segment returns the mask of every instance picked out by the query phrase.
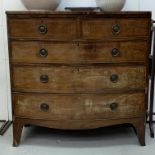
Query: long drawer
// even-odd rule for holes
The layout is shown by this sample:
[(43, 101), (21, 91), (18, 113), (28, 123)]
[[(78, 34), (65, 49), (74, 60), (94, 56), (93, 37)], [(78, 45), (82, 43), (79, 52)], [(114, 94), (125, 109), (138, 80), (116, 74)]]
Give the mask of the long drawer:
[(102, 119), (115, 119), (120, 118), (139, 117), (144, 116), (145, 110), (144, 111), (145, 94), (141, 93), (137, 93), (133, 94), (111, 94), (81, 95), (83, 94), (75, 95), (61, 95), (43, 94), (13, 94), (14, 112), (15, 116), (20, 116), (30, 118), (40, 119), (53, 120), (79, 120)]
[(82, 43), (74, 42), (76, 43), (47, 42), (25, 41), (12, 41), (11, 44), (11, 61), (17, 63), (85, 63), (83, 64), (90, 63), (119, 63), (146, 62), (147, 53), (148, 47), (147, 41), (130, 41), (114, 42), (110, 42), (88, 43)]
[(105, 89), (109, 90), (116, 89), (145, 89), (146, 75), (146, 67), (142, 66), (86, 66), (43, 66), (34, 66), (36, 67), (30, 66), (14, 66), (12, 69), (12, 81), (13, 79), (12, 88), (16, 91), (21, 90), (25, 91), (56, 92), (62, 93), (71, 92), (90, 92), (101, 91)]

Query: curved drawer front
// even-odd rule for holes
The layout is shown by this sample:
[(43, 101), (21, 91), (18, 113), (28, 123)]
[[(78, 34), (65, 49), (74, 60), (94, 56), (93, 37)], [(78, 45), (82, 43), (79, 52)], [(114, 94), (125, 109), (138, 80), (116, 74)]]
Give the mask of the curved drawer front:
[(119, 67), (115, 67), (91, 66), (76, 67), (68, 66), (60, 66), (40, 67), (38, 66), (34, 67), (28, 66), (23, 67), (19, 66), (19, 67), (15, 66), (17, 67), (13, 67), (13, 90), (39, 91), (56, 92), (62, 93), (69, 92), (87, 92), (101, 91), (105, 89), (109, 90), (114, 89), (144, 89), (145, 87), (146, 75), (146, 71), (145, 67), (141, 66), (139, 66), (133, 67), (135, 66), (127, 67), (123, 66)]
[(112, 38), (127, 37), (131, 37), (131, 38), (143, 36), (144, 37), (149, 36), (149, 22), (151, 22), (147, 19), (125, 19), (121, 18), (123, 19), (91, 19), (83, 20), (82, 23), (82, 38), (89, 39), (101, 39)]
[(146, 62), (146, 56), (148, 48), (147, 41), (140, 41), (114, 42), (92, 43), (55, 43), (51, 42), (47, 43), (43, 42), (15, 42), (15, 41), (11, 43), (12, 49), (12, 57), (11, 61), (17, 63), (86, 63), (121, 63), (126, 62), (124, 63), (141, 62)]
[(77, 30), (76, 19), (70, 18), (54, 18), (49, 20), (47, 19), (20, 19), (22, 20), (17, 19), (13, 19), (9, 20), (10, 27), (9, 31), (11, 39), (12, 38), (27, 38), (46, 39), (59, 39), (61, 40), (65, 38), (66, 39), (75, 39), (77, 36)]
[(23, 38), (50, 39), (52, 40), (57, 39), (61, 40), (72, 39), (100, 39), (102, 40), (114, 38), (124, 38), (128, 37), (132, 38), (137, 37), (148, 37), (150, 33), (149, 30), (149, 25), (150, 21), (146, 18), (135, 19), (133, 18), (128, 19), (120, 18), (116, 19), (112, 18), (111, 19), (101, 18), (96, 19), (92, 18), (89, 18), (81, 19), (81, 24), (79, 24), (78, 20), (80, 19), (76, 17), (64, 18), (52, 18), (48, 19), (44, 18), (22, 19), (10, 19), (9, 22), (10, 27), (9, 32), (10, 37), (13, 38)]
[(53, 94), (48, 95), (32, 94), (33, 95), (23, 94), (15, 94), (13, 95), (14, 107), (14, 114), (17, 116), (40, 119), (57, 120), (79, 120), (102, 119), (115, 119), (119, 118), (138, 117), (144, 116), (145, 111), (144, 109), (145, 95), (142, 93), (137, 93), (133, 94), (114, 94), (82, 95), (51, 95)]

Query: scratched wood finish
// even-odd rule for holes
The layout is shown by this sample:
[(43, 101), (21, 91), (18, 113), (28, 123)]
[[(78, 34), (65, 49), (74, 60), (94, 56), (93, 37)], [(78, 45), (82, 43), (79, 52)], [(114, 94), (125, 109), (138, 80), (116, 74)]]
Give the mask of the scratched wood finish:
[[(140, 144), (143, 146), (145, 145), (145, 119), (147, 100), (147, 71), (148, 55), (150, 46), (151, 16), (151, 12), (69, 12), (35, 11), (15, 11), (11, 12), (7, 12), (8, 34), (9, 44), (9, 54), (11, 77), (13, 117), (13, 146), (19, 146), (23, 126), (27, 124), (31, 124), (53, 128), (62, 129), (91, 129), (105, 126), (128, 123), (132, 124), (135, 127)], [(117, 75), (117, 80), (113, 82), (111, 80), (111, 75)], [(116, 55), (112, 55), (112, 49), (119, 49), (113, 53), (120, 51)], [(46, 75), (43, 80), (41, 80), (41, 75)], [(45, 49), (41, 55), (40, 49)]]
[[(38, 19), (32, 19), (16, 20), (14, 19), (9, 21), (11, 26), (10, 32), (10, 36), (12, 37), (19, 38), (43, 38), (43, 39), (47, 38), (60, 39), (65, 37), (65, 39), (75, 39), (77, 36), (77, 28), (76, 19), (72, 19), (64, 18), (66, 19), (53, 18), (52, 20)], [(47, 30), (47, 32), (45, 33), (40, 33), (39, 28), (39, 26), (43, 26), (41, 25), (46, 26)]]
[[(29, 94), (31, 95), (23, 94), (13, 94), (14, 106), (14, 114), (17, 116), (26, 117), (35, 119), (58, 120), (80, 120), (105, 119), (111, 119), (124, 118), (142, 116), (142, 118), (145, 114), (144, 106), (145, 96), (143, 93), (136, 93), (132, 94), (114, 94), (82, 95), (43, 95)], [(45, 111), (41, 109), (41, 104), (45, 103), (49, 106), (49, 110)], [(111, 109), (110, 105), (114, 104), (115, 102), (117, 105), (116, 109)]]
[[(89, 17), (85, 19), (81, 19), (81, 26), (78, 20), (78, 16), (72, 19), (64, 18), (53, 18), (52, 20), (44, 19), (23, 19), (13, 19), (9, 20), (9, 24), (11, 25), (10, 33), (10, 37), (17, 38), (23, 38), (54, 39), (52, 40), (59, 39), (63, 40), (70, 39), (101, 39), (108, 38), (125, 37), (132, 37), (130, 38), (142, 36), (145, 37), (148, 35), (149, 22), (147, 18), (145, 19), (138, 19), (140, 20), (132, 19), (126, 19), (120, 18), (119, 20), (115, 19), (93, 19), (92, 16), (89, 20)], [(46, 26), (48, 32), (44, 34), (40, 33), (38, 29), (40, 25)], [(113, 34), (112, 26), (118, 25), (120, 29), (120, 33), (117, 35)]]
[[(112, 66), (112, 67), (97, 66), (71, 67), (67, 66), (63, 66), (37, 67), (38, 66), (32, 67), (25, 67), (19, 66), (17, 67), (13, 67), (13, 88), (14, 90), (19, 89), (35, 91), (41, 91), (54, 93), (55, 92), (59, 93), (72, 92), (79, 92), (86, 91), (84, 92), (90, 91), (94, 92), (96, 91), (100, 91), (104, 89), (145, 89), (146, 74), (146, 70), (145, 67), (141, 66), (137, 67), (136, 66), (119, 67)], [(40, 79), (40, 78), (43, 74), (44, 75), (48, 76), (48, 81), (47, 83), (43, 83)], [(113, 75), (117, 75), (119, 79), (115, 82), (111, 82), (111, 77)]]
[[(107, 42), (93, 43), (85, 42), (87, 43), (79, 42), (67, 43), (55, 42), (47, 42), (25, 41), (13, 41), (11, 44), (12, 50), (12, 54), (11, 52), (12, 57), (11, 61), (14, 63), (84, 63), (82, 64), (91, 63), (121, 63), (142, 62), (146, 62), (148, 43), (145, 41), (137, 41)], [(41, 50), (44, 49), (48, 52), (45, 56), (40, 54), (40, 50)], [(116, 55), (112, 55), (112, 50), (114, 49), (118, 49), (119, 53)], [(69, 62), (68, 60), (69, 57)]]
[[(111, 38), (116, 37), (114, 38), (123, 37), (132, 37), (143, 36), (147, 36), (149, 32), (149, 23), (148, 19), (137, 19), (139, 20), (132, 19), (118, 19), (120, 20), (114, 19), (94, 19), (90, 18), (92, 19), (83, 20), (82, 23), (82, 28), (83, 26), (82, 33), (82, 37), (86, 39), (94, 39)], [(112, 28), (114, 25), (118, 25), (120, 27), (120, 31), (117, 35), (113, 34)], [(142, 23), (144, 24), (141, 24)]]

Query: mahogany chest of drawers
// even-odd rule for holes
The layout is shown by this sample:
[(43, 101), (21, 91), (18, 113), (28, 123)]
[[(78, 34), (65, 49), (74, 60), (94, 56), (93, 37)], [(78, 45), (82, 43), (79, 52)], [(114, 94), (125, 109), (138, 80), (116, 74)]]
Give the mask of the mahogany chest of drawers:
[(13, 119), (13, 142), (14, 146), (19, 146), (22, 129), (25, 124), (31, 124), (53, 128), (62, 129), (89, 129), (112, 125), (128, 123), (135, 127), (141, 145), (145, 145), (145, 121), (147, 101), (148, 81), (147, 75), (148, 63), (148, 55), (150, 48), (151, 16), (151, 12), (117, 12), (113, 13), (69, 12), (40, 12), (35, 11), (30, 12), (7, 12), (10, 64), (12, 95)]

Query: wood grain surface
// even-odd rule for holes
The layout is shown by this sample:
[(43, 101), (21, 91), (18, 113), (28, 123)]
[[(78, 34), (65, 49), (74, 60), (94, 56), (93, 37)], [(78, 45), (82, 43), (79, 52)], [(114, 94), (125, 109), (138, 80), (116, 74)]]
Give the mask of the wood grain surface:
[(105, 126), (128, 123), (132, 124), (136, 130), (139, 141), (143, 147), (145, 144), (145, 119), (148, 96), (148, 54), (150, 53), (151, 41), (151, 12), (74, 12), (40, 11), (9, 11), (7, 14), (9, 53), (12, 99), (13, 123), (13, 145), (18, 146), (20, 142), (23, 126), (29, 124), (42, 126), (59, 129), (92, 129)]

